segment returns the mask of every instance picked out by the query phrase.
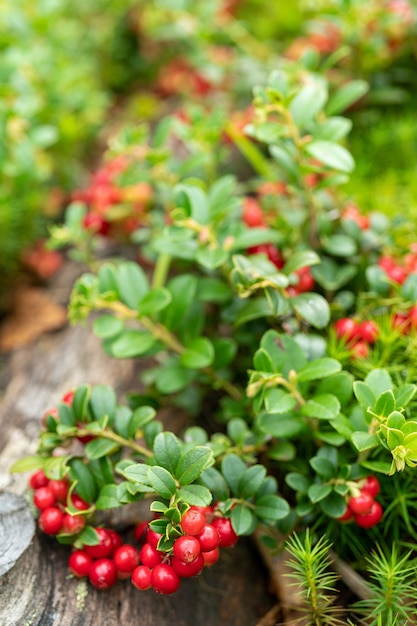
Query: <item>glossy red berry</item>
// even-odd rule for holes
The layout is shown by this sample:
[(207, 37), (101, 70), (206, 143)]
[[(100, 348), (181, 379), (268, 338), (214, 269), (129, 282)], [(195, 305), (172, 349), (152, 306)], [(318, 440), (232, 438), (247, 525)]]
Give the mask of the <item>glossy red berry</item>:
[(48, 486), (49, 480), (42, 469), (40, 469), (32, 474), (30, 477), (29, 482), (30, 487), (35, 490), (44, 487)]
[(220, 541), (220, 536), (215, 526), (211, 524), (206, 524), (201, 531), (196, 537), (199, 541), (202, 552), (208, 552), (213, 550), (219, 545)]
[(139, 564), (139, 553), (137, 549), (133, 546), (129, 544), (124, 544), (117, 548), (113, 555), (113, 559), (117, 569), (121, 572), (132, 572)]
[(204, 566), (204, 559), (202, 554), (199, 554), (197, 558), (193, 561), (189, 562), (185, 562), (175, 557), (175, 556), (171, 558), (171, 565), (174, 571), (181, 577), (187, 578), (197, 576), (202, 570)]
[(39, 517), (38, 523), (41, 530), (46, 534), (54, 535), (58, 534), (61, 530), (63, 524), (64, 514), (58, 507), (53, 506), (42, 510), (42, 511)]
[(238, 536), (233, 529), (230, 519), (221, 517), (215, 518), (212, 522), (212, 524), (216, 529), (220, 537), (219, 547), (231, 547), (235, 545), (238, 539)]
[(183, 535), (175, 540), (173, 548), (173, 552), (175, 557), (185, 563), (190, 563), (196, 559), (200, 553), (201, 549), (199, 540), (195, 537), (191, 535)]
[(360, 323), (358, 327), (358, 331), (357, 332), (359, 337), (364, 341), (371, 344), (375, 342), (379, 334), (378, 329), (375, 323), (371, 321), (365, 321)]
[(45, 487), (41, 487), (34, 492), (33, 497), (33, 503), (39, 510), (43, 510), (53, 506), (56, 500), (53, 491), (47, 486)]
[(373, 475), (370, 475), (365, 478), (365, 481), (362, 487), (362, 491), (369, 493), (371, 496), (375, 497), (379, 494), (380, 488), (380, 483), (377, 477)]
[(180, 525), (184, 533), (188, 535), (198, 535), (203, 529), (206, 524), (206, 518), (204, 513), (192, 506), (182, 517)]
[(209, 567), (213, 565), (213, 564), (217, 562), (220, 556), (220, 551), (218, 547), (216, 547), (216, 548), (210, 551), (205, 552), (207, 551), (202, 552), (202, 554), (204, 561), (204, 565), (205, 567)]
[(148, 528), (146, 536), (146, 540), (152, 547), (157, 548), (158, 543), (162, 535), (156, 532), (155, 531), (148, 527)]
[(106, 530), (111, 539), (112, 543), (112, 550), (111, 555), (113, 555), (117, 548), (119, 548), (123, 543), (123, 541), (121, 537), (118, 532), (117, 532), (113, 529), (107, 528)]
[(370, 511), (367, 513), (355, 516), (355, 521), (357, 525), (363, 528), (370, 528), (376, 525), (381, 519), (383, 515), (383, 511), (382, 507), (379, 502), (375, 501), (374, 500)]
[(148, 526), (148, 522), (144, 521), (135, 525), (133, 532), (135, 540), (139, 542), (140, 543), (144, 542), (146, 539), (147, 532)]
[(248, 227), (260, 227), (265, 225), (263, 212), (262, 208), (256, 199), (252, 197), (246, 197), (244, 201), (243, 210), (243, 220)]
[(350, 341), (358, 337), (358, 325), (356, 321), (350, 318), (341, 318), (335, 322), (334, 327), (335, 332), (338, 339), (343, 339), (349, 342)]
[(73, 405), (72, 404), (74, 398), (75, 392), (74, 390), (71, 390), (66, 393), (63, 396), (61, 400), (61, 402), (69, 405)]
[(132, 584), (136, 587), (141, 590), (145, 590), (151, 588), (151, 578), (152, 570), (148, 566), (142, 565), (138, 565), (132, 573), (131, 578)]
[(89, 504), (82, 498), (77, 494), (72, 492), (71, 497), (71, 502), (72, 504), (76, 509), (81, 511), (86, 510), (89, 508)]
[(63, 533), (72, 534), (79, 534), (84, 528), (86, 524), (85, 516), (77, 515), (65, 514), (64, 516), (62, 530)]
[(180, 578), (168, 563), (160, 563), (153, 568), (151, 575), (151, 585), (158, 593), (165, 594), (172, 594), (177, 590), (180, 584)]
[(113, 560), (106, 558), (101, 558), (91, 564), (89, 571), (89, 580), (93, 586), (99, 589), (107, 589), (113, 586), (117, 580), (117, 569)]
[(101, 559), (107, 557), (111, 555), (113, 550), (113, 544), (110, 536), (106, 529), (99, 527), (95, 529), (98, 535), (99, 543), (95, 545), (86, 545), (84, 548), (85, 552), (94, 559)]
[(84, 577), (88, 576), (93, 559), (82, 550), (75, 550), (70, 556), (68, 562), (68, 566), (71, 572), (77, 577)]
[(366, 514), (371, 510), (374, 500), (373, 496), (369, 493), (365, 491), (361, 491), (361, 493), (357, 496), (353, 496), (349, 498), (348, 505), (351, 510), (355, 515), (360, 514)]
[(54, 494), (56, 500), (60, 502), (66, 502), (68, 494), (69, 489), (69, 485), (68, 480), (62, 479), (60, 480), (50, 480), (48, 486)]
[(153, 568), (162, 561), (162, 553), (148, 543), (145, 543), (140, 550), (139, 555), (140, 563), (149, 567)]
[(368, 343), (367, 343), (363, 341), (358, 341), (350, 348), (352, 358), (356, 359), (361, 358), (367, 358), (369, 355), (370, 350), (369, 347)]

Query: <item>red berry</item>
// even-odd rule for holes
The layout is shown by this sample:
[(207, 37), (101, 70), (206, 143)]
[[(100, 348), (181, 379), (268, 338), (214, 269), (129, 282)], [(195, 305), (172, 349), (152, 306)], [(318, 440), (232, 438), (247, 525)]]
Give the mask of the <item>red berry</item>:
[(145, 590), (151, 588), (151, 578), (152, 570), (148, 566), (142, 565), (138, 565), (132, 573), (131, 580), (134, 586), (141, 590)]
[(355, 515), (360, 514), (366, 514), (371, 510), (374, 500), (373, 496), (369, 493), (365, 491), (361, 491), (361, 493), (357, 496), (353, 496), (349, 498), (348, 505), (351, 510)]
[(140, 543), (144, 542), (146, 539), (147, 532), (148, 526), (148, 522), (144, 521), (135, 525), (133, 533), (134, 533), (134, 539)]
[(369, 346), (366, 342), (362, 341), (358, 341), (357, 343), (352, 346), (350, 350), (351, 352), (352, 358), (367, 358), (369, 355)]
[(63, 479), (61, 480), (50, 480), (48, 486), (54, 494), (56, 500), (60, 502), (66, 502), (68, 494), (69, 488), (69, 484), (67, 480)]
[(41, 530), (46, 534), (55, 535), (60, 532), (61, 528), (62, 528), (64, 515), (62, 511), (57, 507), (53, 506), (42, 510), (42, 511), (39, 517), (38, 523)]
[(265, 225), (263, 212), (262, 208), (256, 199), (252, 197), (247, 197), (244, 199), (243, 212), (243, 220), (248, 227), (260, 227)]
[(64, 394), (64, 395), (61, 400), (61, 402), (69, 405), (73, 405), (72, 404), (74, 398), (75, 392), (74, 390), (71, 390)]
[(202, 552), (202, 555), (204, 560), (204, 564), (206, 567), (210, 567), (212, 565), (217, 562), (220, 556), (220, 551), (218, 547), (216, 547), (216, 548), (210, 551), (206, 551)]
[(86, 510), (89, 508), (89, 504), (82, 498), (77, 494), (73, 492), (71, 495), (71, 502), (72, 504), (76, 509), (81, 511)]
[(350, 318), (341, 318), (335, 322), (334, 327), (335, 332), (338, 339), (344, 339), (348, 342), (358, 337), (358, 325), (356, 321)]
[(78, 515), (65, 514), (64, 516), (63, 523), (62, 532), (69, 534), (78, 534), (85, 528), (86, 521), (84, 516)]
[(153, 530), (149, 526), (147, 532), (146, 537), (147, 543), (149, 543), (152, 547), (157, 548), (158, 543), (162, 535)]
[(367, 513), (355, 516), (355, 521), (357, 525), (363, 528), (368, 528), (372, 527), (378, 523), (381, 519), (383, 514), (383, 510), (381, 505), (377, 501), (373, 501), (373, 503), (370, 511)]
[(115, 564), (111, 559), (105, 558), (100, 558), (100, 559), (92, 563), (89, 572), (89, 580), (93, 586), (99, 589), (107, 589), (113, 586), (117, 580), (117, 572)]
[(394, 282), (398, 284), (403, 284), (405, 281), (407, 277), (407, 271), (402, 267), (398, 265), (394, 265), (394, 266), (388, 269), (384, 268), (389, 278)]
[(191, 535), (184, 535), (177, 538), (174, 543), (173, 550), (174, 556), (181, 561), (185, 563), (190, 563), (196, 559), (200, 553), (201, 549), (199, 540), (195, 537)]
[(82, 550), (76, 550), (69, 556), (68, 566), (70, 570), (75, 576), (80, 577), (84, 577), (88, 576), (90, 568), (93, 562), (92, 558), (88, 555)]
[(380, 488), (380, 483), (377, 477), (373, 475), (370, 475), (365, 478), (365, 482), (362, 487), (362, 491), (365, 492), (369, 493), (371, 496), (375, 497), (379, 494)]
[(417, 327), (417, 306), (413, 306), (410, 310), (407, 315), (407, 321), (408, 321), (411, 328), (416, 329)]
[(377, 338), (379, 333), (377, 328), (374, 322), (370, 321), (365, 321), (360, 324), (359, 325), (357, 333), (360, 338), (364, 341), (373, 344)]
[(151, 574), (151, 585), (158, 593), (165, 594), (172, 594), (177, 590), (180, 584), (180, 578), (170, 565), (165, 563), (160, 563), (155, 566)]
[(216, 529), (220, 537), (219, 547), (231, 547), (235, 545), (238, 539), (238, 536), (233, 529), (230, 519), (226, 518), (220, 517), (213, 520), (212, 524)]
[(162, 553), (148, 543), (145, 543), (142, 547), (139, 553), (140, 563), (149, 567), (153, 568), (162, 561)]
[(218, 546), (220, 542), (220, 536), (215, 526), (211, 524), (206, 524), (200, 533), (196, 537), (199, 541), (202, 552), (210, 552)]
[(85, 545), (84, 548), (85, 552), (94, 559), (102, 559), (111, 555), (113, 550), (113, 545), (112, 540), (109, 534), (106, 529), (99, 527), (95, 529), (99, 538), (99, 543), (95, 545)]
[(112, 550), (111, 555), (113, 555), (117, 548), (121, 546), (123, 542), (121, 536), (115, 530), (111, 529), (106, 529), (107, 532), (111, 539), (112, 543)]
[(199, 510), (192, 506), (183, 516), (180, 524), (182, 529), (185, 534), (190, 535), (198, 535), (203, 529), (206, 524), (206, 518), (203, 512)]
[(174, 556), (171, 560), (171, 565), (174, 571), (181, 577), (187, 578), (196, 576), (201, 572), (204, 566), (204, 559), (202, 554), (199, 554), (197, 558), (193, 561), (189, 562), (185, 562), (179, 559)]
[(132, 572), (139, 564), (139, 553), (137, 549), (133, 546), (128, 544), (124, 544), (117, 548), (113, 555), (113, 559), (115, 563), (117, 569), (121, 572)]
[(41, 487), (34, 492), (33, 497), (33, 501), (35, 505), (39, 510), (43, 510), (47, 508), (52, 507), (55, 503), (55, 496), (52, 490), (48, 487)]
[(35, 490), (44, 487), (48, 486), (49, 482), (49, 480), (42, 469), (40, 469), (32, 474), (30, 477), (29, 482), (30, 487)]
[(106, 236), (108, 233), (110, 228), (110, 224), (99, 215), (90, 213), (84, 217), (83, 221), (83, 225), (86, 230)]
[(275, 245), (271, 244), (259, 244), (261, 245), (254, 246), (248, 249), (248, 254), (265, 254), (270, 261), (279, 269), (283, 267), (285, 263), (279, 250)]

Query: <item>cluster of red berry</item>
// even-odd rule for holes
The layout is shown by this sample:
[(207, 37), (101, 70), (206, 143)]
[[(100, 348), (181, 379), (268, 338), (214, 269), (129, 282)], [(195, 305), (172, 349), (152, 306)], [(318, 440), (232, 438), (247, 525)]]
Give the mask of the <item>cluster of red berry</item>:
[[(232, 547), (238, 539), (229, 519), (221, 516), (215, 507), (202, 507), (192, 506), (184, 513), (178, 528), (178, 535), (169, 551), (158, 550), (158, 545), (162, 536), (154, 531), (147, 522), (138, 523), (134, 529), (134, 538), (141, 544), (140, 548), (130, 544), (124, 544), (120, 535), (114, 529), (97, 527), (98, 543), (94, 545), (85, 545), (80, 549), (74, 549), (69, 558), (68, 565), (73, 575), (80, 578), (87, 577), (93, 586), (99, 589), (107, 589), (114, 585), (118, 579), (130, 578), (134, 586), (142, 590), (152, 588), (159, 593), (166, 594), (174, 593), (179, 587), (180, 579), (196, 576), (206, 567), (213, 565), (220, 557), (220, 548)], [(40, 512), (38, 523), (41, 530), (48, 535), (67, 534), (77, 536), (86, 526), (86, 515), (81, 512), (89, 510), (89, 505), (75, 492), (69, 494), (69, 483), (66, 479), (58, 480), (49, 479), (42, 470), (38, 470), (29, 478), (29, 484), (33, 492), (33, 502)], [(68, 512), (68, 506), (75, 513)]]
[(362, 322), (358, 322), (351, 318), (341, 318), (334, 323), (334, 328), (337, 338), (345, 341), (354, 358), (364, 357), (365, 359), (369, 354), (369, 346), (373, 344), (378, 337), (379, 333), (377, 326), (373, 321), (367, 320)]
[[(85, 517), (81, 512), (89, 509), (88, 503), (83, 500), (77, 493), (73, 492), (69, 496), (69, 481), (65, 479), (56, 480), (48, 478), (42, 470), (38, 470), (29, 478), (29, 485), (33, 491), (33, 502), (35, 506), (40, 512), (38, 522), (39, 526), (44, 533), (52, 535), (63, 533), (72, 535), (80, 533), (85, 526), (86, 522)], [(73, 513), (68, 512), (68, 504), (73, 512)]]
[(381, 504), (374, 499), (378, 494), (380, 490), (380, 484), (378, 479), (374, 475), (370, 475), (358, 482), (352, 488), (353, 491), (348, 498), (346, 511), (338, 520), (342, 522), (354, 521), (359, 526), (363, 528), (370, 528), (376, 525), (382, 519), (383, 511)]
[[(115, 237), (119, 235), (128, 235), (140, 226), (145, 211), (152, 195), (152, 189), (148, 182), (140, 182), (127, 186), (119, 186), (116, 178), (129, 167), (129, 160), (124, 157), (117, 157), (104, 164), (92, 175), (89, 185), (84, 189), (75, 191), (72, 195), (72, 200), (85, 203), (90, 211), (85, 216), (83, 222), (84, 228), (92, 233), (99, 234), (105, 237)], [(120, 205), (124, 206), (125, 210), (120, 212)], [(118, 207), (115, 212), (114, 207)]]
[(417, 252), (414, 250), (404, 256), (403, 262), (401, 263), (392, 257), (388, 255), (383, 256), (379, 259), (378, 264), (384, 271), (388, 278), (395, 283), (401, 285), (405, 282), (409, 275), (417, 272)]
[[(262, 207), (256, 198), (252, 197), (246, 197), (244, 201), (243, 210), (243, 222), (250, 228), (257, 228), (266, 227), (265, 213)], [(314, 287), (315, 283), (309, 267), (302, 267), (295, 271), (296, 280), (295, 284), (289, 286), (286, 290), (289, 296), (295, 296), (304, 292), (311, 291)], [(284, 267), (285, 261), (279, 249), (272, 242), (251, 247), (247, 249), (248, 254), (265, 254), (270, 261), (280, 270)], [(279, 182), (276, 188), (267, 187), (263, 191), (264, 195), (270, 194), (274, 189), (276, 193), (285, 193), (285, 186), (281, 186)]]

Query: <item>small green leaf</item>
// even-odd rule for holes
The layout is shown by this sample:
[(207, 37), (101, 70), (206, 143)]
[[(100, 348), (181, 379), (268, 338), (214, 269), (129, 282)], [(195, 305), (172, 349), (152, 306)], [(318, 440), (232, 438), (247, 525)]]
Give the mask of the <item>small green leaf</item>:
[(78, 387), (75, 391), (74, 396), (72, 403), (72, 407), (76, 420), (83, 421), (86, 413), (91, 391), (89, 385), (83, 385)]
[(150, 351), (155, 344), (156, 340), (154, 336), (150, 332), (131, 329), (126, 329), (111, 341), (106, 343), (106, 350), (115, 358), (125, 359), (126, 358), (131, 358), (143, 355)]
[(349, 258), (353, 256), (357, 253), (357, 245), (354, 239), (346, 235), (339, 234), (335, 234), (325, 238), (324, 237), (322, 243), (325, 250), (329, 253), (335, 256), (344, 257)]
[(341, 86), (331, 98), (326, 108), (327, 115), (334, 115), (342, 112), (357, 101), (369, 91), (369, 86), (366, 81), (357, 79), (359, 80), (352, 80)]
[(84, 528), (78, 536), (79, 542), (83, 545), (97, 545), (99, 542), (99, 536), (96, 529), (93, 527), (88, 525), (84, 527)]
[(330, 517), (337, 518), (341, 516), (345, 512), (346, 508), (346, 502), (344, 498), (333, 490), (327, 497), (320, 501), (320, 507), (326, 515)]
[(211, 466), (213, 462), (213, 453), (211, 449), (205, 446), (196, 446), (181, 456), (178, 462), (175, 472), (176, 477), (181, 486), (189, 484), (198, 478), (204, 470)]
[(361, 461), (361, 466), (374, 472), (382, 473), (386, 475), (390, 475), (391, 465), (390, 463), (379, 461), (371, 461), (367, 460), (362, 462)]
[(295, 472), (289, 472), (285, 477), (285, 481), (289, 487), (298, 492), (303, 494), (307, 494), (310, 483), (308, 479), (302, 474)]
[(221, 464), (221, 470), (223, 475), (233, 494), (237, 494), (238, 492), (240, 479), (246, 470), (246, 465), (242, 459), (235, 454), (229, 454), (224, 457)]
[(314, 360), (306, 364), (302, 369), (297, 372), (297, 379), (302, 382), (306, 381), (322, 379), (338, 372), (341, 370), (341, 364), (335, 359), (325, 357), (323, 358)]
[(372, 449), (379, 445), (379, 439), (375, 434), (371, 434), (367, 432), (360, 431), (356, 431), (351, 435), (351, 440), (354, 445), (359, 452)]
[(177, 437), (172, 432), (162, 432), (157, 435), (154, 441), (153, 450), (157, 464), (174, 474), (180, 458), (181, 456), (181, 446)]
[(245, 469), (238, 482), (237, 493), (235, 494), (242, 498), (248, 499), (254, 496), (260, 487), (266, 475), (266, 469), (263, 465), (255, 464)]
[(107, 415), (112, 422), (114, 418), (116, 409), (116, 395), (114, 389), (107, 385), (98, 385), (92, 388), (90, 402), (90, 406), (94, 417), (97, 421), (104, 416)]
[(210, 270), (215, 269), (226, 263), (229, 257), (229, 253), (227, 251), (220, 248), (215, 248), (206, 247), (197, 249), (196, 258), (197, 262), (204, 267)]
[(63, 425), (71, 427), (75, 426), (75, 422), (76, 422), (74, 413), (72, 407), (65, 403), (58, 403), (59, 418), (59, 422)]
[(394, 394), (396, 402), (396, 405), (398, 408), (407, 406), (409, 402), (413, 399), (417, 391), (417, 386), (413, 384), (404, 384), (401, 386), (394, 390)]
[(147, 424), (153, 420), (156, 414), (155, 408), (148, 406), (140, 406), (134, 411), (130, 421), (129, 428), (129, 437), (135, 436), (136, 432), (141, 429)]
[(232, 510), (231, 515), (231, 520), (232, 526), (234, 530), (237, 535), (241, 535), (250, 534), (254, 529), (254, 525), (256, 525), (256, 520), (253, 514), (248, 507), (241, 504), (237, 504)]
[(98, 438), (91, 441), (86, 444), (84, 449), (86, 457), (90, 459), (99, 459), (99, 458), (112, 455), (120, 449), (120, 445), (119, 444), (107, 439)]
[(267, 389), (265, 393), (265, 397), (264, 399), (266, 410), (271, 413), (285, 413), (292, 410), (296, 406), (296, 402), (295, 398), (286, 391), (282, 389)]
[(23, 458), (15, 462), (10, 469), (10, 473), (18, 473), (36, 470), (43, 468), (44, 457), (37, 455), (32, 455)]
[(303, 86), (290, 103), (289, 109), (293, 117), (294, 123), (298, 126), (302, 127), (313, 120), (322, 109), (326, 103), (328, 95), (324, 81), (318, 81), (308, 83)]
[(375, 404), (373, 408), (373, 412), (380, 416), (387, 417), (394, 411), (395, 407), (395, 400), (393, 391), (390, 389), (381, 394), (377, 399)]
[(154, 489), (156, 493), (165, 499), (169, 499), (176, 494), (176, 484), (174, 479), (170, 472), (169, 472), (164, 468), (158, 466), (155, 466), (148, 468), (147, 477), (150, 483)]
[(353, 158), (348, 150), (336, 143), (323, 140), (317, 140), (306, 145), (306, 152), (328, 167), (342, 172), (349, 173), (353, 171), (355, 164)]
[(222, 501), (226, 500), (230, 496), (229, 488), (225, 479), (221, 473), (217, 469), (213, 467), (209, 467), (203, 471), (201, 475), (198, 480), (200, 484), (201, 483), (209, 489), (215, 499), (215, 500)]
[(376, 397), (388, 390), (393, 389), (393, 383), (390, 375), (387, 370), (379, 368), (375, 368), (366, 376), (365, 381), (372, 390)]
[(175, 393), (185, 388), (190, 384), (194, 377), (194, 371), (186, 368), (176, 361), (171, 361), (163, 363), (159, 370), (156, 382), (156, 386), (159, 391), (164, 394), (168, 394)]
[(315, 265), (320, 263), (320, 258), (317, 253), (311, 250), (306, 250), (293, 253), (290, 258), (286, 263), (282, 271), (287, 275), (288, 275), (294, 272), (299, 269), (309, 266)]
[(360, 405), (364, 411), (374, 406), (376, 398), (374, 393), (372, 389), (365, 382), (361, 381), (355, 381), (353, 384), (354, 393)]
[(124, 327), (124, 323), (121, 319), (109, 314), (104, 314), (106, 315), (102, 315), (95, 320), (93, 326), (93, 330), (96, 336), (103, 339), (113, 337), (121, 333)]
[(331, 394), (323, 394), (315, 396), (309, 400), (300, 408), (303, 415), (320, 419), (332, 419), (337, 416), (340, 411), (340, 403), (337, 397)]
[(304, 428), (304, 423), (302, 419), (289, 412), (284, 414), (274, 413), (261, 413), (257, 418), (257, 425), (263, 433), (277, 437), (285, 437), (289, 438), (298, 435)]
[(96, 502), (96, 510), (103, 510), (115, 508), (119, 507), (123, 504), (118, 500), (118, 486), (115, 484), (109, 484), (101, 488), (98, 498)]
[(140, 302), (138, 309), (141, 316), (148, 316), (152, 317), (158, 312), (166, 308), (170, 304), (172, 300), (172, 296), (169, 290), (165, 288), (161, 287), (151, 289)]
[(319, 294), (309, 292), (298, 295), (289, 299), (291, 305), (301, 317), (315, 328), (324, 328), (329, 323), (330, 317), (330, 310), (328, 302)]
[(140, 303), (148, 291), (149, 289), (148, 281), (145, 273), (137, 263), (131, 262), (123, 262), (116, 268), (116, 277), (118, 292), (121, 300), (133, 310), (137, 311)]
[(332, 463), (328, 459), (321, 457), (317, 456), (310, 459), (310, 465), (323, 480), (329, 480), (335, 476), (336, 469)]
[(77, 482), (75, 490), (87, 503), (96, 501), (97, 491), (97, 486), (93, 476), (86, 464), (81, 459), (73, 458), (69, 461), (70, 471), (70, 479)]
[(186, 350), (181, 354), (180, 361), (183, 366), (192, 369), (197, 369), (207, 367), (213, 362), (214, 356), (214, 347), (210, 340), (204, 337), (198, 337), (189, 342), (186, 347)]
[(254, 511), (256, 516), (262, 520), (270, 523), (286, 518), (290, 511), (290, 508), (286, 500), (276, 495), (272, 494), (270, 495), (264, 495), (255, 499), (255, 507)]
[(308, 495), (312, 503), (316, 503), (322, 500), (328, 496), (332, 492), (332, 488), (329, 484), (315, 483), (309, 487), (308, 491)]
[(192, 506), (200, 506), (204, 507), (210, 505), (212, 501), (212, 495), (209, 489), (201, 485), (193, 484), (188, 484), (190, 485), (183, 486), (179, 489), (178, 494), (181, 500), (186, 503)]
[(116, 413), (114, 423), (114, 428), (117, 433), (123, 437), (127, 439), (130, 437), (130, 424), (132, 416), (132, 411), (128, 407), (124, 406), (120, 406), (116, 408)]

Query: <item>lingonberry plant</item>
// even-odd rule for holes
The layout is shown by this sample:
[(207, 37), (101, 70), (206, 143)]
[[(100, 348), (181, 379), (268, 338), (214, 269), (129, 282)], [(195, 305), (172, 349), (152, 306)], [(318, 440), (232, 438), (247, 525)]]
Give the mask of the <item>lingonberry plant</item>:
[[(181, 578), (193, 577), (214, 564), (223, 550), (260, 528), (281, 543), (294, 530), (312, 529), (317, 536), (330, 533), (351, 560), (383, 538), (415, 537), (413, 498), (402, 497), (403, 490), (410, 492), (417, 455), (417, 422), (415, 418), (415, 305), (417, 285), (413, 251), (403, 250), (392, 240), (390, 222), (376, 211), (367, 217), (338, 190), (354, 168), (353, 159), (343, 142), (352, 124), (340, 114), (358, 99), (357, 82), (337, 90), (321, 75), (309, 71), (307, 65), (285, 63), (271, 75), (267, 86), (256, 86), (248, 122), (243, 129), (231, 123), (228, 109), (208, 113), (202, 105), (186, 106), (151, 128), (126, 129), (111, 142), (108, 161), (96, 172), (89, 187), (76, 194), (63, 227), (52, 232), (54, 245), (71, 244), (73, 252), (90, 263), (90, 270), (74, 284), (69, 311), (73, 323), (84, 322), (94, 312), (93, 331), (102, 341), (105, 352), (117, 359), (144, 358), (140, 388), (120, 404), (112, 387), (82, 385), (66, 394), (58, 405), (45, 411), (38, 454), (16, 464), (15, 471), (35, 470), (29, 481), (42, 530), (73, 546), (69, 566), (75, 576), (87, 576), (94, 586), (106, 590), (119, 578), (130, 578), (135, 587), (167, 594), (177, 590)], [(122, 544), (119, 536), (97, 522), (97, 513), (149, 498), (152, 518), (135, 525), (135, 544)], [(110, 239), (125, 245), (130, 234), (129, 259), (100, 260), (94, 250)], [(181, 434), (165, 430), (157, 412), (164, 407), (185, 412), (188, 420)], [(244, 158), (250, 171), (243, 177), (239, 166)]]

